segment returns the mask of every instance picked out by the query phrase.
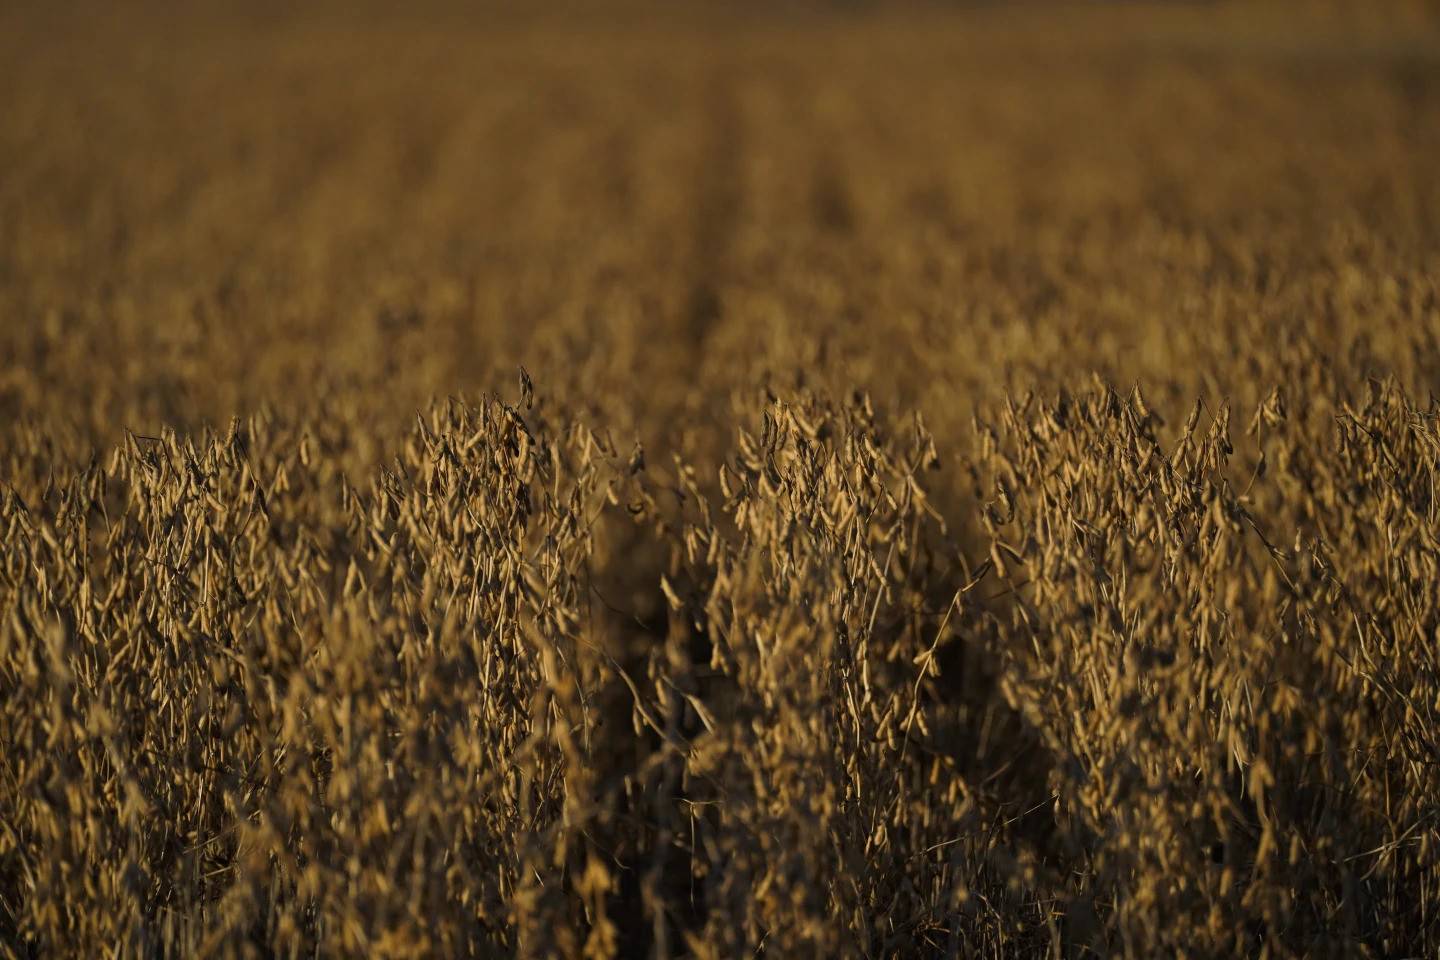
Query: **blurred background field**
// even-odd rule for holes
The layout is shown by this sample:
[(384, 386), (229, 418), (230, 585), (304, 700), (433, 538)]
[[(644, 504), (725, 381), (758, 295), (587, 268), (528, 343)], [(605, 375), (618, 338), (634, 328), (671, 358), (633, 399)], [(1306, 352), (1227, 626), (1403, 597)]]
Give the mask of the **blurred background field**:
[(378, 439), (430, 396), (508, 386), (519, 361), (554, 395), (627, 434), (703, 457), (706, 440), (684, 436), (728, 417), (729, 394), (763, 381), (867, 388), (884, 401), (923, 407), (942, 434), (1000, 392), (1101, 372), (1119, 384), (1146, 378), (1166, 411), (1188, 405), (1197, 393), (1256, 400), (1255, 364), (1282, 342), (1352, 378), (1392, 372), (1414, 388), (1434, 385), (1437, 195), (1436, 25), (1417, 4), (871, 4), (666, 7), (572, 5), (537, 14), (515, 5), (218, 10), (8, 11), (1, 68), (8, 103), (0, 129), (5, 373), (0, 398), (8, 422), (39, 418), (75, 449), (167, 423), (220, 422), (265, 403), (299, 407), (336, 394), (365, 407)]

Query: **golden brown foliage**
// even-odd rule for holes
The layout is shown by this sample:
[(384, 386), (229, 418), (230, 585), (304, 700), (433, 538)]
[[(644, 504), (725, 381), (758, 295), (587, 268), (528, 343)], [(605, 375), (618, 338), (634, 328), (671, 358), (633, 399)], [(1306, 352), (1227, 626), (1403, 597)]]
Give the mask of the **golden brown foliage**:
[(1276, 7), (977, 10), (692, 12), (339, 14), (0, 11), (0, 407), (0, 956), (1433, 956), (1440, 945), (1440, 269), (1440, 42), (1418, 2), (1400, 31)]

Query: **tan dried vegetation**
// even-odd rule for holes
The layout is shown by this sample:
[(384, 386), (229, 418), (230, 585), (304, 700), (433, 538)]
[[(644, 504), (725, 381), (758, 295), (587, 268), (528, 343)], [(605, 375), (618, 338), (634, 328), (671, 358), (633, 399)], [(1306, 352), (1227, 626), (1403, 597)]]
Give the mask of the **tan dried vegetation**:
[(1341, 5), (948, 9), (608, 11), (218, 11), (0, 12), (0, 954), (7, 956), (1435, 956), (1440, 947), (1440, 411), (1440, 87), (1434, 27), (1417, 4), (1360, 22)]

